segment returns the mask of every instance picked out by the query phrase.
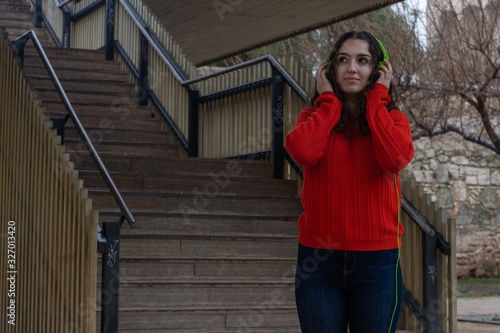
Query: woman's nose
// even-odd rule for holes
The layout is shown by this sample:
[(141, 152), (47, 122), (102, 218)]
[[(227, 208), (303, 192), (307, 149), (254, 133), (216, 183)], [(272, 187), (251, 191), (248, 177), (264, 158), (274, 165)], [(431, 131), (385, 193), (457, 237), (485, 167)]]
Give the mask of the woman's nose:
[(357, 70), (357, 69), (355, 61), (350, 61), (349, 64), (348, 71), (351, 72), (356, 72)]

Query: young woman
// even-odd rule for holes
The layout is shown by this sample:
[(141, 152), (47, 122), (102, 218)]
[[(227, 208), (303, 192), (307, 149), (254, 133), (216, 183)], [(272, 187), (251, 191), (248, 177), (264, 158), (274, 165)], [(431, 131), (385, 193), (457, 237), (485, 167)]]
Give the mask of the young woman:
[(316, 93), (310, 106), (301, 111), (292, 131), (286, 137), (286, 147), (295, 161), (303, 167), (304, 181), (301, 200), (305, 210), (299, 219), (299, 246), (296, 277), (296, 300), (302, 333), (327, 333), (347, 332), (347, 326), (351, 333), (378, 333), (395, 332), (402, 304), (403, 285), (399, 261), (400, 235), (404, 232), (398, 218), (401, 194), (398, 173), (404, 169), (414, 156), (409, 119), (396, 109), (394, 92), (391, 82), (393, 71), (383, 44), (369, 33), (352, 31), (343, 35), (336, 43), (326, 62), (319, 66), (316, 76)]

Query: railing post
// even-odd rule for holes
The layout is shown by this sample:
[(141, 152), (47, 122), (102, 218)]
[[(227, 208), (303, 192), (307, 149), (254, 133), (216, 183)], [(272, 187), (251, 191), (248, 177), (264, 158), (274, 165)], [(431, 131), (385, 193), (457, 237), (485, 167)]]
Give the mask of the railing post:
[(428, 235), (424, 232), (422, 232), (422, 249), (423, 253), (422, 257), (423, 277), (423, 298), (424, 320), (424, 333), (435, 333), (442, 332), (439, 326), (438, 305), (438, 282), (437, 259), (437, 239)]
[(189, 144), (188, 151), (188, 156), (193, 157), (198, 157), (199, 124), (199, 103), (200, 95), (198, 90), (192, 86), (188, 86), (189, 100), (188, 128), (188, 140)]
[(12, 42), (12, 43), (20, 59), (21, 67), (24, 65), (24, 53), (27, 40), (16, 40)]
[(63, 34), (62, 45), (65, 49), (70, 47), (70, 40), (71, 36), (70, 32), (71, 28), (71, 11), (65, 6), (61, 8), (61, 9), (63, 13)]
[(105, 46), (106, 53), (105, 60), (113, 60), (114, 56), (114, 20), (115, 14), (114, 16), (115, 0), (106, 0), (106, 48)]
[(140, 57), (139, 67), (138, 90), (138, 104), (146, 107), (148, 100), (148, 94), (147, 90), (148, 86), (147, 82), (148, 78), (148, 56), (149, 42), (141, 31), (140, 36), (140, 52), (139, 59)]
[(34, 27), (37, 28), (42, 28), (43, 17), (42, 4), (42, 0), (35, 0), (35, 14)]
[(272, 145), (273, 175), (274, 179), (283, 179), (284, 160), (283, 131), (283, 125), (284, 119), (283, 115), (284, 99), (284, 77), (277, 69), (273, 67), (272, 72)]
[(120, 246), (120, 229), (123, 219), (119, 222), (103, 222), (103, 231), (105, 239), (105, 243), (101, 244), (102, 250), (102, 268), (101, 313), (101, 333), (118, 333), (119, 299), (119, 268)]

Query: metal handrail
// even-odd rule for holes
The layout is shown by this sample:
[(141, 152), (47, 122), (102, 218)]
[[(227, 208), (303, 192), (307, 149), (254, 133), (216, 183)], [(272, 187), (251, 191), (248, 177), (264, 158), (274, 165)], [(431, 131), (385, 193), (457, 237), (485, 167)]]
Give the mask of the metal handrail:
[(263, 56), (235, 65), (223, 69), (212, 73), (182, 82), (180, 83), (184, 86), (207, 80), (224, 74), (255, 65), (266, 61), (280, 73), (284, 78), (286, 82), (303, 101), (307, 103), (309, 102), (308, 95), (307, 93), (300, 85), (286, 70), (273, 55), (268, 54), (268, 55)]
[(176, 79), (182, 86), (186, 86), (228, 73), (260, 63), (267, 61), (280, 72), (288, 84), (297, 94), (303, 101), (308, 102), (307, 94), (300, 85), (284, 68), (272, 55), (267, 55), (226, 68), (219, 71), (192, 79), (187, 79), (183, 73), (179, 73), (178, 69), (171, 61), (162, 48), (158, 43), (157, 39), (152, 37), (148, 29), (144, 27), (139, 17), (131, 10), (127, 1), (125, 0), (119, 0), (138, 28), (170, 70)]
[(30, 30), (18, 38), (13, 42), (17, 45), (21, 43), (25, 45), (29, 39), (32, 39), (34, 45), (58, 92), (74, 125), (84, 142), (91, 156), (109, 188), (119, 207), (123, 217), (127, 220), (129, 225), (133, 228), (136, 222), (112, 179), (90, 139), (72, 106), (44, 50), (34, 30)]

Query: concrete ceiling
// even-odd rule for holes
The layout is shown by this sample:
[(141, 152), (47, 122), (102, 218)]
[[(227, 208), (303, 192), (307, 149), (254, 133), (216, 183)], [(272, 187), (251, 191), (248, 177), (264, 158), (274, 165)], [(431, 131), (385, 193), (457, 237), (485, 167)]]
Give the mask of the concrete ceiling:
[(296, 35), (383, 7), (402, 0), (381, 1), (377, 0), (280, 0), (148, 0), (144, 0), (148, 7), (152, 10), (182, 49), (190, 61), (197, 65), (203, 65)]

